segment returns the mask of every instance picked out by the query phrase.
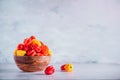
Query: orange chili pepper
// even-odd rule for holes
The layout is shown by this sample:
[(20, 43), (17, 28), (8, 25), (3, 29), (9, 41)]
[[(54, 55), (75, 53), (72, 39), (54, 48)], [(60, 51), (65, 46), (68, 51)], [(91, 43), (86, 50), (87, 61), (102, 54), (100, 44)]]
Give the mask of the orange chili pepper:
[(32, 42), (32, 44), (38, 44), (36, 45), (41, 46), (40, 40), (39, 42), (37, 39), (33, 39)]
[(65, 67), (65, 71), (69, 72), (73, 71), (73, 65), (71, 64), (66, 64)]

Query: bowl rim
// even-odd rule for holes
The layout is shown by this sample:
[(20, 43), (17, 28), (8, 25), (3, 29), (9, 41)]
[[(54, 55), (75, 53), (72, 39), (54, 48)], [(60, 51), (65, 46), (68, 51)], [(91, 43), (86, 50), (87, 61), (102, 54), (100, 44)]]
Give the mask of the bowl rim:
[(14, 57), (52, 57), (50, 56), (15, 56), (14, 54)]

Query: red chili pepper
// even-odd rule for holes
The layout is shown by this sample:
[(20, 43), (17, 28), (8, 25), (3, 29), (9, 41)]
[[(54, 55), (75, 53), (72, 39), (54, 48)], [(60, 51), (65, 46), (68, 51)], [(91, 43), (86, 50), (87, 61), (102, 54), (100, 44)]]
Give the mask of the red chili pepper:
[(63, 72), (65, 69), (66, 64), (65, 64), (60, 67)]
[(32, 50), (31, 46), (29, 45), (25, 45), (25, 46), (24, 50), (27, 51)]
[(24, 42), (23, 42), (25, 45), (26, 46), (30, 45), (32, 43), (32, 39), (28, 38), (24, 39)]
[(35, 50), (31, 50), (27, 52), (27, 55), (30, 56), (35, 56), (36, 54)]
[(19, 45), (18, 43), (17, 49), (20, 50), (24, 50), (25, 47), (24, 44), (20, 43)]
[(31, 45), (32, 49), (36, 51), (38, 54), (41, 50), (41, 47), (36, 44), (32, 44), (34, 45)]
[(36, 39), (35, 36), (31, 36), (30, 38), (31, 40)]
[(45, 70), (45, 74), (48, 75), (50, 75), (54, 73), (55, 72), (55, 68), (52, 66), (48, 66)]

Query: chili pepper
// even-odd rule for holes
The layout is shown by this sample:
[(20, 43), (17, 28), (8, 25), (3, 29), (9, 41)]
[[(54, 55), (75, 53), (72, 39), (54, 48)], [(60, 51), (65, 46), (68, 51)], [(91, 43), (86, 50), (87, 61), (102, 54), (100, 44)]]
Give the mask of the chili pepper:
[(65, 69), (66, 64), (65, 64), (60, 67), (63, 72)]
[(20, 50), (24, 50), (24, 46), (25, 48), (24, 44), (20, 43), (19, 45), (18, 43), (17, 49)]
[(35, 50), (31, 50), (27, 52), (27, 56), (35, 56), (36, 53)]
[(61, 70), (64, 71), (69, 72), (73, 71), (73, 65), (71, 64), (65, 64), (61, 66)]
[(26, 51), (22, 50), (16, 50), (16, 55), (19, 56), (24, 56), (26, 53)]
[(31, 46), (32, 45), (25, 45), (24, 51), (25, 50), (27, 52), (32, 49)]
[(32, 39), (31, 38), (27, 38), (23, 40), (25, 41), (23, 42), (25, 46), (29, 46), (32, 42)]
[(35, 36), (31, 36), (30, 38), (31, 40), (36, 39)]
[(36, 44), (32, 44), (34, 45), (31, 45), (31, 48), (37, 52), (37, 53), (41, 51), (41, 47)]
[(65, 65), (65, 69), (68, 73), (69, 72), (73, 71), (73, 65), (71, 64), (67, 64)]
[(32, 44), (38, 44), (36, 45), (41, 46), (40, 40), (39, 42), (37, 39), (33, 39), (32, 42)]
[(53, 66), (49, 66), (44, 70), (46, 71), (44, 71), (46, 75), (50, 75), (54, 73), (55, 72), (55, 68)]
[(52, 55), (52, 51), (50, 50), (48, 50), (48, 56), (51, 56)]
[(17, 50), (18, 49), (14, 50), (14, 55), (17, 56)]
[(45, 55), (46, 56), (48, 56), (48, 52), (49, 48), (45, 45), (44, 45), (42, 46), (41, 47), (41, 53)]

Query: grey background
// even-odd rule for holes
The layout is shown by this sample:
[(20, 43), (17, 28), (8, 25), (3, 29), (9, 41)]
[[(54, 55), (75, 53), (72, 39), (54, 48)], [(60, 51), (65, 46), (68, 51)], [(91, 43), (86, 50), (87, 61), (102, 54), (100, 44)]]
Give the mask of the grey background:
[(13, 57), (13, 53), (18, 43), (22, 42), (24, 38), (34, 35), (40, 40), (41, 40), (48, 45), (51, 50), (52, 50), (53, 54), (51, 63), (61, 63), (65, 62), (84, 63), (120, 63), (120, 9), (120, 0), (0, 0), (0, 54), (0, 63), (14, 63)]

